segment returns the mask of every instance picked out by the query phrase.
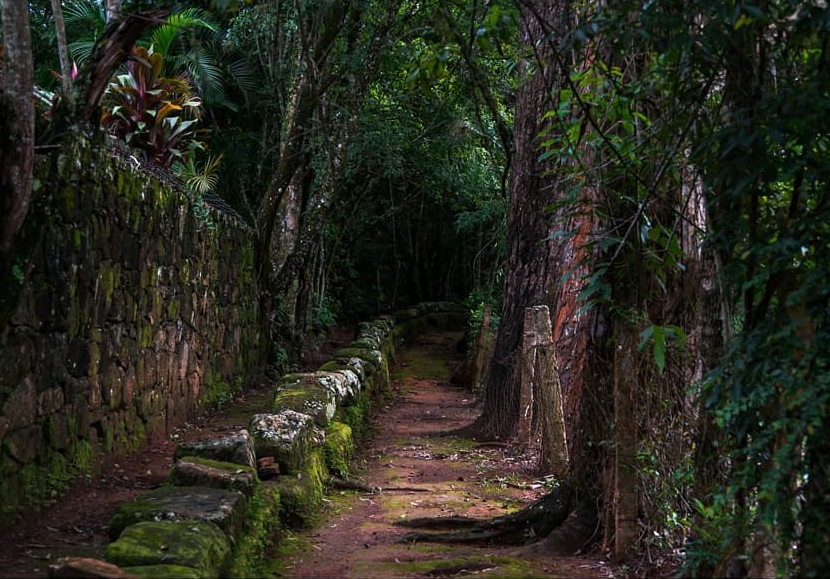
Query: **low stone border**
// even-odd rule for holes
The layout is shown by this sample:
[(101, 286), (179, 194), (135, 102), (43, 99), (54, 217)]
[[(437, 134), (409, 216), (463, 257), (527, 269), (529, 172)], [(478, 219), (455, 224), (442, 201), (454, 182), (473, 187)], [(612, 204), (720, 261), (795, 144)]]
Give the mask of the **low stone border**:
[(332, 474), (347, 476), (356, 436), (363, 434), (371, 406), (390, 389), (389, 365), (395, 360), (395, 345), (429, 327), (461, 322), (465, 316), (456, 303), (434, 301), (360, 324), (355, 341), (337, 352), (315, 372), (284, 375), (276, 385), (273, 407), (251, 417), (248, 428), (224, 437), (179, 444), (166, 486), (143, 493), (135, 501), (120, 505), (107, 528), (113, 542), (107, 546), (106, 562), (84, 558), (63, 558), (49, 568), (50, 577), (257, 577), (279, 527), (306, 528), (312, 525), (322, 505), (324, 486)]

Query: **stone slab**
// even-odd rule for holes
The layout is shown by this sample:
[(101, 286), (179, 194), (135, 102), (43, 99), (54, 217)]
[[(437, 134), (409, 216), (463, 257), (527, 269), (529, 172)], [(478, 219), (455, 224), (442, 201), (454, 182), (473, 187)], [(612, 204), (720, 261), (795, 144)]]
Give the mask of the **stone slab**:
[(196, 441), (179, 443), (174, 454), (176, 460), (185, 456), (191, 456), (226, 462), (247, 466), (253, 469), (256, 465), (255, 452), (252, 438), (245, 429), (227, 436), (202, 439)]
[(244, 496), (239, 492), (201, 486), (187, 487), (166, 486), (140, 494), (134, 501), (120, 504), (108, 525), (108, 534), (112, 540), (117, 539), (127, 527), (143, 521), (200, 521), (214, 524), (224, 532), (232, 543), (236, 539), (244, 524), (244, 515), (247, 502)]

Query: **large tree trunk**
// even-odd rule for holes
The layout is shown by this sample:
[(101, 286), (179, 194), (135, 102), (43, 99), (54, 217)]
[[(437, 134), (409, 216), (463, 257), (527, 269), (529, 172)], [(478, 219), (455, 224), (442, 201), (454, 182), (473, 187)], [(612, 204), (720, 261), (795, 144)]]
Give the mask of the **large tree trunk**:
[(16, 0), (2, 0), (3, 36), (4, 53), (0, 62), (0, 254), (8, 252), (17, 233), (22, 226), (29, 209), (33, 180), (35, 112), (32, 94), (33, 88), (33, 65), (28, 2)]
[[(477, 426), (483, 436), (505, 440), (516, 433), (519, 413), (519, 378), (517, 354), (522, 333), (524, 307), (536, 305), (547, 305), (556, 311), (553, 298), (561, 269), (557, 242), (549, 236), (559, 227), (546, 220), (546, 207), (562, 197), (562, 189), (545, 172), (547, 165), (538, 161), (539, 153), (536, 137), (544, 126), (542, 116), (552, 105), (547, 96), (562, 84), (564, 78), (553, 63), (547, 50), (543, 48), (539, 62), (521, 61), (520, 66), (523, 72), (534, 72), (517, 93), (514, 132), (514, 153), (511, 168), (507, 250), (508, 264), (504, 282), (502, 315), (484, 395), (484, 410)], [(521, 45), (531, 51), (538, 41), (546, 35), (539, 18), (559, 28), (566, 28), (570, 2), (551, 3), (537, 0), (531, 3), (535, 11), (522, 10), (520, 25)]]

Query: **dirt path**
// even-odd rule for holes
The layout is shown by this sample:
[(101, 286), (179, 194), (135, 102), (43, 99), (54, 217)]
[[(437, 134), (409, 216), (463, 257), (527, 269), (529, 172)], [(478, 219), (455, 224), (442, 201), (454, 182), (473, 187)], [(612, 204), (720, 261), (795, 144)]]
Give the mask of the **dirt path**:
[(370, 485), (387, 489), (378, 494), (355, 494), (347, 490), (329, 497), (326, 518), (314, 532), (284, 537), (287, 547), (279, 564), (279, 575), (292, 578), (349, 577), (363, 578), (463, 576), (510, 577), (611, 577), (611, 568), (594, 559), (575, 557), (531, 561), (510, 555), (515, 548), (488, 546), (479, 547), (397, 543), (410, 529), (393, 524), (407, 519), (430, 516), (452, 516), (491, 517), (519, 509), (546, 492), (546, 488), (522, 489), (516, 487), (533, 486), (532, 468), (508, 449), (478, 445), (475, 441), (446, 434), (473, 421), (480, 411), (470, 392), (448, 385), (449, 368), (447, 360), (461, 334), (437, 333), (424, 336), (400, 354), (403, 364), (395, 375), (396, 399), (378, 413), (374, 425), (375, 433), (363, 454), (364, 460), (356, 474)]

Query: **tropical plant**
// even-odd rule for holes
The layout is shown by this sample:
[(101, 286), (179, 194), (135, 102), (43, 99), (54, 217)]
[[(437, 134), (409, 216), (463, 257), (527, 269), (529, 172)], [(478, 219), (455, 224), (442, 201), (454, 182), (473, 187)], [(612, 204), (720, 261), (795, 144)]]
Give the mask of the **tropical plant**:
[(141, 151), (147, 158), (160, 165), (169, 167), (177, 160), (185, 160), (191, 150), (203, 148), (203, 144), (197, 138), (197, 125), (201, 102), (184, 76), (170, 78), (162, 76), (164, 65), (164, 56), (142, 47), (135, 47), (133, 56), (126, 66), (127, 72), (116, 77), (109, 87), (103, 101), (102, 125), (111, 133), (124, 140), (126, 144), (136, 151)]

